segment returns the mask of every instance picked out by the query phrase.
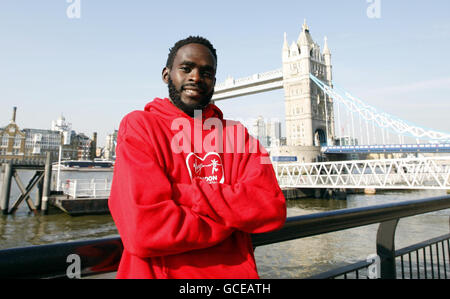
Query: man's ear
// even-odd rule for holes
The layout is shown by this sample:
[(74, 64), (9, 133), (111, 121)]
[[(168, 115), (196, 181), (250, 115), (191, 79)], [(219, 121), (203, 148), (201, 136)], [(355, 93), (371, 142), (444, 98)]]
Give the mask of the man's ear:
[(170, 69), (168, 67), (164, 67), (164, 69), (162, 71), (162, 79), (167, 85), (169, 81), (169, 77)]

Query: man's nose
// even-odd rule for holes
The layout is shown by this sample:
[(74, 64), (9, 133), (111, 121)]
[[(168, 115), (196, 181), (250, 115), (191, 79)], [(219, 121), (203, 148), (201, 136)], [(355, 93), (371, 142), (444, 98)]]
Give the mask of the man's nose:
[(189, 74), (189, 81), (194, 82), (199, 82), (201, 79), (200, 71), (198, 69), (194, 68)]

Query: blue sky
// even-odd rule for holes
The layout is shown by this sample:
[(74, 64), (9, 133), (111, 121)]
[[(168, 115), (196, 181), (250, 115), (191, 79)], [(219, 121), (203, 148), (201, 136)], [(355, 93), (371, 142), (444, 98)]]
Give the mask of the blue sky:
[[(165, 63), (169, 48), (178, 40), (190, 35), (203, 35), (212, 41), (219, 54), (217, 80), (221, 83), (228, 75), (237, 78), (280, 68), (283, 33), (287, 33), (289, 44), (297, 39), (306, 18), (313, 39), (323, 46), (323, 37), (327, 36), (332, 55), (334, 82), (366, 102), (410, 122), (437, 130), (450, 132), (450, 58), (450, 1), (380, 0), (380, 18), (369, 18), (366, 11), (371, 4), (367, 0), (269, 1), (261, 0), (193, 1), (81, 0), (80, 18), (68, 18), (66, 11), (71, 4), (64, 0), (0, 0), (0, 126), (6, 125), (10, 120), (13, 106), (18, 106), (17, 122), (21, 128), (50, 128), (52, 122), (62, 113), (76, 131), (91, 135), (96, 130), (102, 145), (107, 134), (118, 128), (121, 118), (130, 111), (141, 108), (155, 97), (167, 97), (167, 89), (161, 79), (161, 71)], [(284, 93), (280, 90), (217, 103), (227, 117), (244, 120), (258, 117), (284, 119)]]

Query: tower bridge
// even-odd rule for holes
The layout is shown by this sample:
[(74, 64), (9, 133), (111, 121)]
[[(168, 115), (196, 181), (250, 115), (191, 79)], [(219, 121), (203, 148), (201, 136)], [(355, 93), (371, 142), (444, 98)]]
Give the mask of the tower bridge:
[[(229, 77), (223, 82), (217, 84), (213, 100), (218, 101), (280, 89), (284, 89), (285, 111), (286, 145), (268, 150), (277, 155), (293, 157), (297, 161), (308, 163), (317, 161), (322, 154), (367, 153), (412, 153), (437, 152), (441, 153), (449, 151), (450, 134), (422, 127), (388, 114), (364, 102), (338, 86), (333, 81), (331, 54), (326, 36), (324, 40), (323, 50), (313, 39), (305, 20), (298, 39), (289, 44), (285, 33), (282, 51), (282, 68), (237, 79)], [(406, 144), (405, 137), (414, 140), (413, 144)]]
[(278, 149), (284, 155), (296, 156), (299, 161), (313, 161), (321, 154), (319, 145), (324, 145), (334, 138), (334, 121), (333, 100), (310, 80), (310, 74), (313, 74), (328, 85), (332, 85), (332, 75), (331, 54), (326, 37), (323, 50), (311, 37), (308, 26), (305, 21), (298, 39), (289, 44), (285, 33), (282, 51), (282, 68), (254, 75), (244, 78), (235, 79), (230, 77), (223, 82), (216, 85), (213, 101), (218, 101), (283, 88), (285, 96), (285, 111), (286, 145)]

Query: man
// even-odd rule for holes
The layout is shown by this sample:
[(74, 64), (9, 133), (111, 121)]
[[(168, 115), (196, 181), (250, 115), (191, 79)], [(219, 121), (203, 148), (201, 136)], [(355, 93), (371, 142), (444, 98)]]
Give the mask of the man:
[(279, 187), (271, 164), (267, 162), (268, 153), (262, 148), (251, 148), (255, 141), (241, 124), (224, 120), (221, 111), (215, 105), (210, 103), (214, 90), (217, 61), (216, 51), (209, 41), (201, 37), (189, 37), (176, 43), (170, 52), (166, 66), (162, 72), (162, 80), (168, 84), (170, 99), (156, 99), (149, 103), (143, 111), (135, 111), (125, 116), (119, 128), (113, 184), (109, 201), (109, 207), (124, 245), (124, 250), (118, 271), (117, 278), (258, 278), (250, 234), (270, 231), (282, 228), (286, 217), (285, 199)]

